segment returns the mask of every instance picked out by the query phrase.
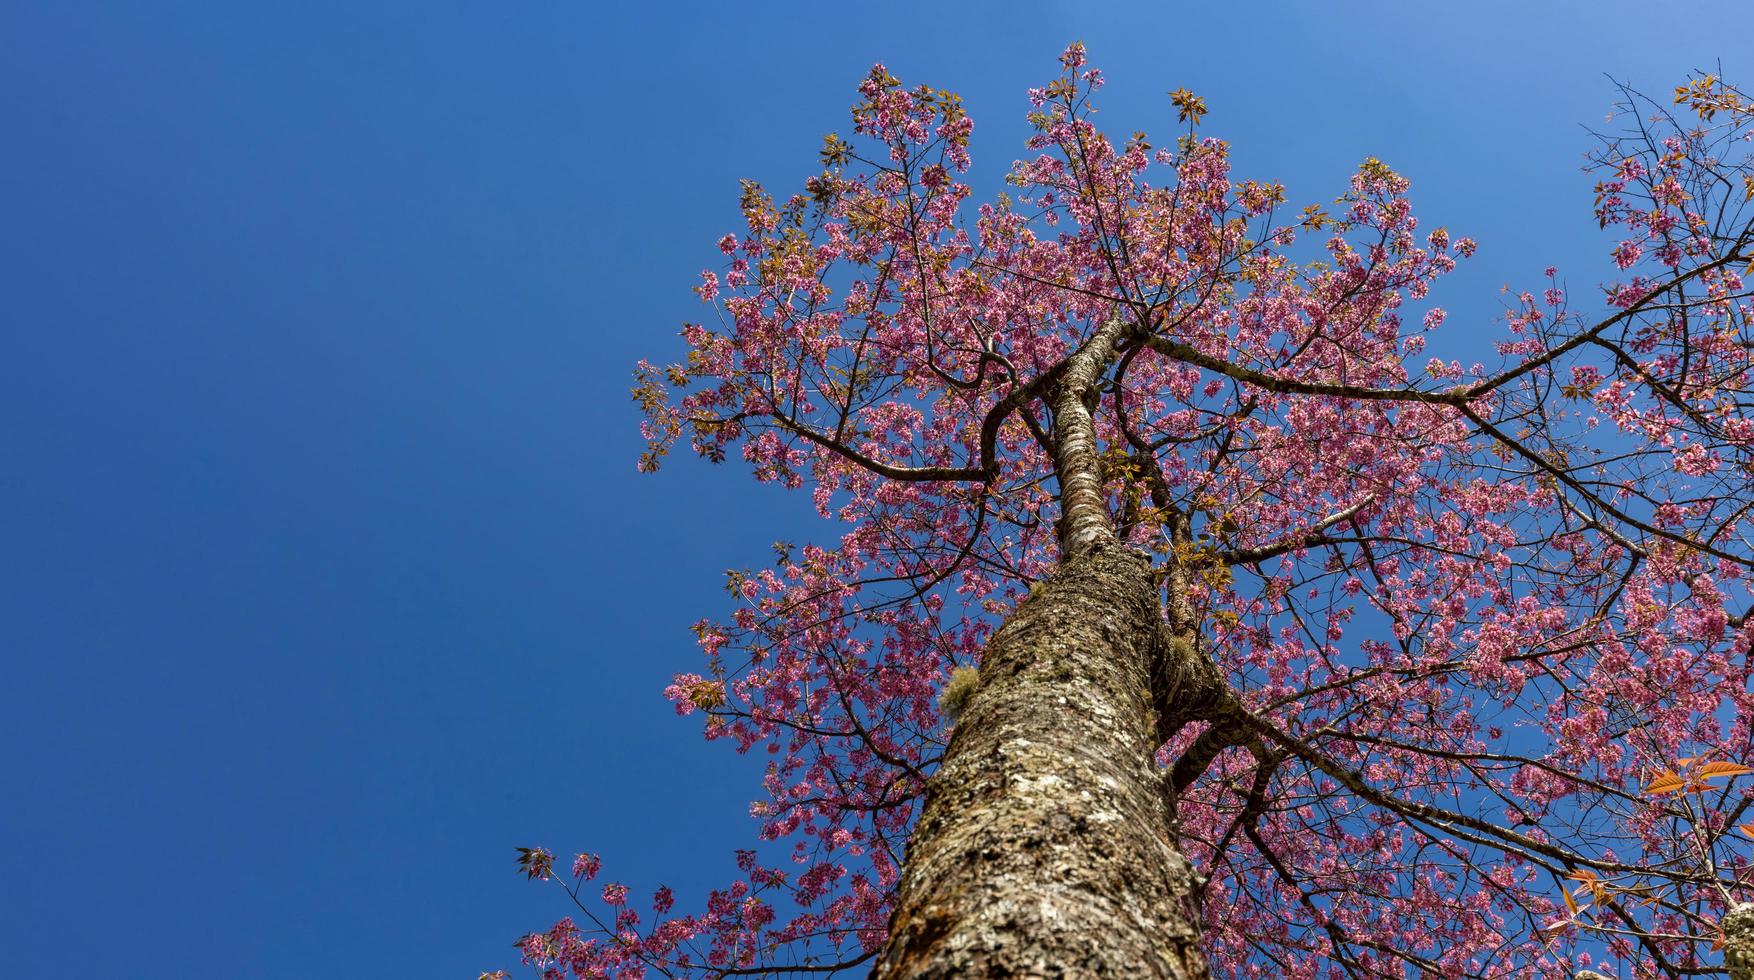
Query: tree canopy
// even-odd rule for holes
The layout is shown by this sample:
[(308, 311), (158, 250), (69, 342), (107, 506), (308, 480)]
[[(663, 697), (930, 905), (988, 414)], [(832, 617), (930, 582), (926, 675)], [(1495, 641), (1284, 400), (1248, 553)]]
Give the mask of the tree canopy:
[(1194, 712), (1158, 704), (1159, 763), (1177, 844), (1202, 877), (1194, 901), (1212, 971), (1223, 976), (1569, 975), (1581, 967), (1667, 977), (1722, 970), (1725, 913), (1754, 895), (1754, 693), (1749, 692), (1753, 477), (1754, 104), (1722, 78), (1698, 74), (1661, 101), (1628, 89), (1591, 153), (1598, 221), (1620, 241), (1604, 270), (1547, 271), (1516, 294), (1478, 365), (1428, 357), (1426, 334), (1450, 327), (1427, 293), (1476, 246), (1414, 216), (1407, 177), (1370, 158), (1335, 202), (1299, 207), (1278, 184), (1232, 175), (1226, 143), (1204, 135), (1205, 102), (1185, 89), (1169, 95), (1179, 132), (1161, 145), (1097, 128), (1100, 73), (1073, 44), (1057, 77), (1027, 94), (1033, 135), (1000, 194), (978, 202), (967, 182), (973, 122), (954, 93), (905, 85), (879, 65), (861, 83), (848, 138), (830, 133), (802, 193), (781, 198), (746, 182), (741, 229), (695, 288), (712, 313), (685, 329), (685, 363), (638, 366), (636, 389), (653, 470), (678, 445), (808, 494), (839, 539), (777, 549), (771, 566), (732, 574), (735, 615), (695, 625), (704, 661), (665, 691), (679, 713), (703, 716), (706, 737), (769, 755), (756, 842), (737, 856), (741, 875), (685, 914), (662, 889), (645, 909), (583, 853), (562, 871), (542, 848), (521, 853), (530, 876), (563, 879), (579, 915), (523, 940), (526, 961), (556, 976), (716, 976), (861, 969), (885, 947), (910, 835), (995, 631), (1064, 560), (1106, 534), (1151, 559), (1165, 625), (1215, 670), (1213, 703)]

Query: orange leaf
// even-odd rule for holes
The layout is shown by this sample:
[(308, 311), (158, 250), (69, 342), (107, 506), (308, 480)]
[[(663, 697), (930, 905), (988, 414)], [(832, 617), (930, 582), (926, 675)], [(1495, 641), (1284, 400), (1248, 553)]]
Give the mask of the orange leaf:
[(1686, 783), (1682, 778), (1674, 773), (1664, 770), (1644, 788), (1645, 795), (1656, 796), (1675, 792), (1685, 787)]
[(1715, 761), (1704, 765), (1698, 769), (1696, 775), (1702, 777), (1725, 776), (1730, 777), (1754, 773), (1754, 768), (1726, 761)]

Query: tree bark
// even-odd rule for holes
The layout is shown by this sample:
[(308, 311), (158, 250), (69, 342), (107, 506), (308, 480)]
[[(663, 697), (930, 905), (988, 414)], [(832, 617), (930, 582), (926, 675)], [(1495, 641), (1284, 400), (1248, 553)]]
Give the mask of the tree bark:
[(1734, 906), (1723, 919), (1721, 925), (1724, 935), (1725, 948), (1724, 952), (1725, 966), (1731, 980), (1754, 980), (1754, 904), (1745, 903)]
[(1147, 558), (1104, 539), (1071, 556), (1019, 606), (991, 639), (981, 666), (981, 682), (959, 719), (942, 766), (929, 782), (924, 810), (910, 841), (887, 946), (871, 976), (878, 978), (1055, 977), (1201, 978), (1209, 975), (1199, 944), (1195, 870), (1177, 849), (1154, 756), (1158, 726), (1152, 706), (1154, 659), (1172, 656)]

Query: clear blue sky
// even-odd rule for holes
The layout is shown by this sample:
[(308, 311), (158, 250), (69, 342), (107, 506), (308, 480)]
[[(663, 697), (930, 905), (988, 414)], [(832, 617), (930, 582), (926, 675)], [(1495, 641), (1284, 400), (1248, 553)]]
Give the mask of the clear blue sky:
[(1023, 89), (1052, 75), (1063, 44), (1081, 37), (1110, 80), (1102, 116), (1115, 131), (1170, 130), (1166, 91), (1186, 85), (1208, 99), (1207, 131), (1233, 141), (1240, 174), (1285, 180), (1295, 203), (1330, 200), (1359, 159), (1374, 154), (1412, 177), (1418, 211), (1483, 246), (1435, 297), (1453, 310), (1444, 351), (1484, 357), (1502, 284), (1535, 285), (1542, 266), (1560, 264), (1581, 296), (1606, 270), (1578, 157), (1611, 98), (1607, 72), (1657, 94), (1721, 56), (1733, 77), (1750, 77), (1745, 2), (800, 4), (88, 3), (9, 0), (0, 15), (0, 656), (0, 956), (13, 974), (165, 977), (462, 976), (515, 963), (512, 940), (564, 913), (557, 895), (514, 876), (514, 845), (603, 851), (608, 873), (644, 887), (668, 880), (684, 902), (730, 876), (759, 762), (700, 742), (698, 719), (675, 719), (658, 693), (670, 674), (697, 663), (687, 623), (724, 610), (722, 569), (764, 562), (770, 541), (805, 538), (807, 502), (686, 460), (641, 478), (628, 372), (638, 356), (674, 356), (677, 324), (701, 312), (688, 288), (734, 220), (738, 177), (788, 190), (811, 171), (822, 132), (845, 128), (852, 87), (872, 61), (967, 96), (984, 187), (1021, 151)]

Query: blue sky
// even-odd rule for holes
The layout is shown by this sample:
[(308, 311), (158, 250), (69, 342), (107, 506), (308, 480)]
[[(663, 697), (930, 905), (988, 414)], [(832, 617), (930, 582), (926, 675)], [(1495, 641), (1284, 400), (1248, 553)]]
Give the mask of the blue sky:
[(1166, 91), (1185, 85), (1208, 99), (1207, 131), (1232, 141), (1239, 175), (1284, 180), (1294, 204), (1329, 201), (1364, 156), (1376, 155), (1411, 177), (1419, 213), (1481, 242), (1481, 252), (1433, 296), (1452, 310), (1441, 352), (1486, 359), (1502, 283), (1531, 287), (1555, 263), (1582, 297), (1608, 268), (1578, 160), (1613, 96), (1605, 73), (1660, 94), (1697, 66), (1749, 78), (1742, 5), (1649, 3), (805, 4), (116, 4), (13, 1), (0, 8), (0, 310), (0, 776), (0, 947), (15, 974), (55, 977), (83, 970), (143, 977), (462, 976), (515, 963), (512, 940), (564, 913), (559, 896), (514, 875), (515, 845), (602, 851), (607, 873), (643, 887), (667, 880), (684, 902), (730, 877), (760, 763), (700, 742), (698, 719), (675, 719), (658, 693), (671, 674), (697, 664), (687, 623), (725, 610), (722, 570), (766, 561), (769, 542), (811, 536), (807, 501), (686, 459), (641, 478), (629, 373), (635, 359), (676, 355), (678, 323), (701, 313), (689, 289), (735, 220), (738, 177), (788, 191), (812, 170), (823, 132), (843, 130), (854, 83), (879, 59), (902, 78), (962, 91), (975, 119), (976, 182), (989, 187), (1022, 149), (1024, 89), (1051, 76), (1065, 42), (1081, 37), (1109, 80), (1102, 117), (1115, 132), (1172, 130)]

